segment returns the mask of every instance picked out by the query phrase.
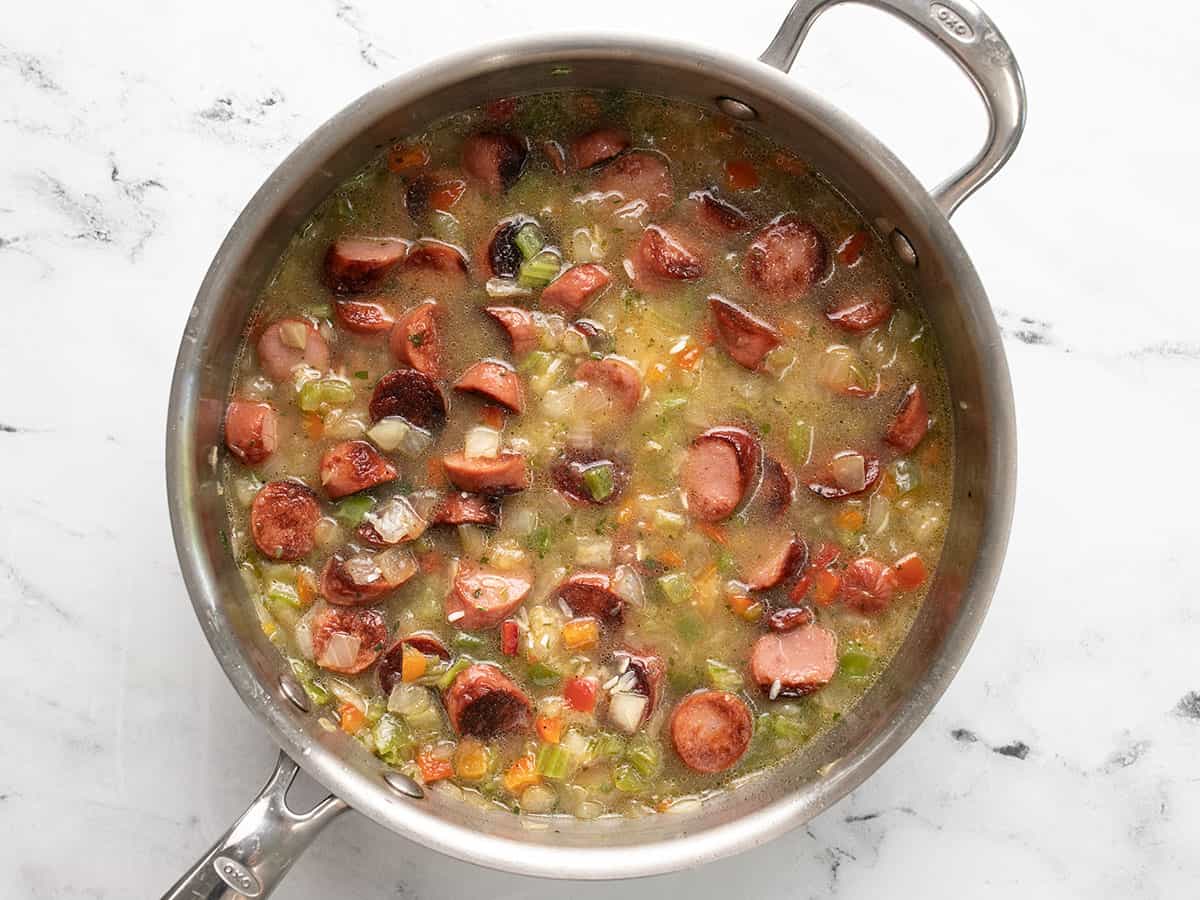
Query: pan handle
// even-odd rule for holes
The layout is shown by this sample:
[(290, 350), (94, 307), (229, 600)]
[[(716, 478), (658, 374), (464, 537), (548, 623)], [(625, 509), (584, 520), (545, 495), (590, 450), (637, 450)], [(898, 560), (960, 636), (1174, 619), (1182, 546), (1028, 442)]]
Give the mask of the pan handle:
[[(957, 62), (975, 85), (987, 110), (989, 128), (985, 145), (972, 160), (931, 192), (935, 202), (948, 218), (963, 201), (1000, 169), (1015, 150), (1025, 124), (1026, 100), (1021, 73), (1009, 46), (989, 17), (969, 0), (859, 0), (867, 5), (889, 12), (924, 34)], [(810, 28), (821, 13), (844, 0), (796, 0), (773, 40), (759, 60), (785, 72), (789, 71)]]
[(281, 752), (275, 769), (266, 785), (245, 812), (193, 867), (163, 895), (162, 900), (236, 900), (265, 898), (273, 891), (294, 862), (326, 825), (349, 807), (340, 798), (329, 796), (306, 813), (296, 813), (287, 806), (286, 794), (300, 768), (294, 761)]

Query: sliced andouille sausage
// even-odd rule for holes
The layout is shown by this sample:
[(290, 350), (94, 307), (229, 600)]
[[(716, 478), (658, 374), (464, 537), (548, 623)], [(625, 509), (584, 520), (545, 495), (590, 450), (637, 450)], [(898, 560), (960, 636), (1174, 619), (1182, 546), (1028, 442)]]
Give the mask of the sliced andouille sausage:
[(602, 293), (611, 282), (611, 276), (605, 268), (592, 262), (573, 266), (565, 271), (542, 291), (539, 304), (544, 308), (557, 309), (569, 315), (577, 315)]
[(606, 625), (617, 626), (622, 623), (625, 599), (613, 589), (611, 577), (605, 572), (579, 572), (570, 576), (557, 587), (554, 593), (554, 598), (564, 603), (577, 616), (591, 616)]
[(571, 142), (570, 157), (573, 167), (579, 170), (586, 169), (614, 158), (629, 148), (632, 142), (627, 131), (617, 128), (606, 127), (593, 130), (576, 138)]
[(808, 557), (807, 543), (797, 535), (792, 534), (774, 541), (751, 560), (743, 577), (744, 581), (749, 589), (759, 591), (768, 590), (778, 586), (802, 571), (807, 563)]
[(515, 241), (516, 234), (527, 224), (534, 221), (524, 216), (514, 216), (501, 221), (494, 230), (486, 250), (486, 260), (492, 275), (505, 278), (516, 278), (524, 256)]
[(890, 318), (894, 306), (891, 288), (886, 282), (876, 281), (840, 300), (825, 310), (825, 316), (834, 324), (844, 330), (854, 333), (865, 332), (881, 325)]
[(762, 477), (753, 500), (755, 510), (758, 510), (769, 519), (776, 519), (786, 512), (793, 500), (794, 480), (788, 469), (774, 457), (764, 453), (762, 460)]
[(517, 307), (502, 307), (493, 306), (485, 308), (485, 312), (501, 325), (508, 332), (514, 356), (521, 357), (537, 348), (540, 338), (533, 314), (529, 310)]
[(695, 204), (695, 213), (697, 221), (710, 231), (722, 234), (730, 234), (748, 230), (752, 224), (746, 214), (733, 204), (719, 197), (711, 190), (704, 190), (691, 193), (688, 198)]
[(466, 181), (455, 170), (439, 169), (434, 171), (417, 175), (408, 181), (404, 197), (404, 205), (415, 223), (423, 219), (431, 205), (442, 210), (448, 210), (460, 199), (467, 187)]
[(800, 299), (822, 277), (829, 267), (829, 256), (826, 243), (817, 229), (793, 214), (785, 214), (772, 222), (758, 233), (746, 251), (744, 268), (750, 284), (764, 294), (775, 299)]
[(597, 190), (606, 193), (616, 193), (629, 204), (640, 204), (653, 215), (662, 214), (674, 204), (675, 187), (669, 164), (663, 155), (643, 150), (626, 153), (600, 169), (595, 184)]
[(554, 140), (546, 140), (541, 143), (540, 147), (544, 156), (556, 174), (560, 175), (565, 175), (568, 170), (566, 152), (560, 143)]
[(427, 656), (435, 656), (448, 662), (452, 655), (439, 638), (431, 632), (415, 632), (409, 635), (397, 639), (381, 656), (377, 668), (378, 679), (385, 696), (389, 695), (395, 686), (402, 681), (403, 665), (403, 650), (407, 646)]
[[(578, 503), (602, 505), (618, 499), (628, 485), (630, 478), (630, 469), (625, 457), (595, 448), (582, 448), (568, 447), (562, 451), (551, 465), (550, 474), (554, 486), (567, 498)], [(594, 496), (584, 474), (599, 466), (610, 466), (611, 491), (603, 496)]]
[(903, 452), (909, 452), (917, 446), (927, 433), (929, 425), (929, 410), (923, 394), (918, 384), (913, 384), (907, 390), (894, 417), (885, 434), (885, 441)]
[(253, 540), (263, 555), (276, 560), (294, 561), (303, 557), (313, 550), (315, 542), (314, 531), (322, 515), (317, 495), (307, 486), (295, 481), (281, 480), (267, 483), (258, 491), (251, 505), (250, 522)]
[(753, 735), (753, 720), (745, 702), (732, 693), (712, 690), (701, 690), (689, 694), (676, 705), (670, 720), (670, 733), (676, 753), (686, 766), (694, 771), (705, 774), (715, 774), (732, 768), (746, 751)]
[(837, 670), (837, 638), (835, 633), (812, 623), (786, 632), (763, 635), (757, 640), (751, 651), (750, 668), (753, 679), (770, 698), (803, 696), (816, 690), (828, 683)]
[(889, 604), (899, 585), (898, 579), (893, 568), (872, 557), (860, 557), (849, 562), (843, 571), (839, 591), (839, 598), (853, 609), (865, 614), (872, 614), (880, 612)]
[(598, 360), (588, 359), (581, 363), (575, 371), (575, 379), (586, 383), (602, 391), (610, 401), (626, 412), (632, 412), (640, 400), (643, 391), (641, 375), (633, 363), (621, 357), (610, 355)]
[(397, 361), (414, 369), (431, 378), (440, 377), (441, 343), (437, 317), (439, 306), (436, 300), (430, 299), (420, 303), (403, 313), (392, 328), (389, 338), (389, 349)]
[(443, 456), (442, 463), (446, 476), (452, 485), (462, 491), (490, 496), (496, 496), (524, 491), (529, 485), (529, 475), (524, 456), (518, 452), (502, 451), (495, 457), (479, 457), (469, 458), (459, 451)]
[(593, 353), (608, 354), (612, 352), (615, 342), (612, 334), (607, 330), (600, 323), (590, 319), (578, 319), (570, 326), (583, 334), (587, 340), (589, 349)]
[(448, 494), (440, 499), (434, 507), (430, 515), (430, 524), (499, 526), (501, 517), (501, 503), (497, 497), (459, 491)]
[(355, 531), (356, 538), (374, 548), (381, 549), (416, 540), (425, 532), (428, 523), (413, 507), (405, 496), (395, 495), (383, 501), (366, 513), (361, 523)]
[(769, 614), (765, 620), (768, 630), (779, 633), (784, 633), (813, 623), (815, 619), (813, 611), (809, 606), (791, 606), (778, 609)]
[(464, 141), (462, 151), (462, 164), (466, 172), (481, 182), (489, 192), (498, 193), (511, 187), (521, 176), (528, 156), (528, 146), (526, 141), (514, 135), (494, 132), (480, 132), (469, 137)]
[(341, 299), (336, 301), (334, 305), (335, 316), (342, 326), (355, 334), (368, 335), (380, 333), (392, 327), (393, 321), (392, 317), (382, 305), (373, 302)]
[(445, 600), (445, 612), (449, 623), (462, 630), (479, 630), (495, 626), (522, 604), (532, 588), (533, 579), (531, 572), (520, 570), (501, 570), (476, 564), (467, 560), (460, 560), (450, 589)]
[(257, 351), (260, 364), (266, 375), (274, 381), (286, 381), (290, 379), (296, 366), (304, 364), (323, 372), (329, 367), (330, 354), (327, 342), (310, 322), (299, 318), (286, 318), (270, 324), (263, 332), (257, 344)]
[(732, 426), (721, 426), (706, 431), (694, 439), (688, 450), (680, 476), (689, 512), (702, 521), (713, 522), (725, 519), (739, 507), (758, 479), (761, 455), (759, 442), (745, 430)]
[(385, 595), (397, 589), (416, 573), (417, 566), (411, 555), (406, 550), (389, 550), (377, 555), (361, 554), (350, 556), (334, 553), (321, 571), (319, 586), (322, 596), (332, 604), (344, 606), (360, 606), (373, 604)]
[(376, 385), (369, 406), (370, 415), (373, 423), (390, 416), (400, 416), (413, 425), (428, 431), (435, 431), (444, 425), (447, 412), (445, 397), (435, 381), (428, 375), (415, 369), (397, 369), (383, 375)]
[(444, 702), (451, 723), (457, 735), (469, 735), (485, 740), (502, 733), (528, 731), (531, 721), (531, 703), (526, 694), (496, 665), (485, 663), (476, 663), (461, 671), (444, 694)]
[(720, 296), (714, 295), (709, 297), (709, 305), (715, 319), (721, 344), (731, 358), (744, 367), (753, 371), (760, 367), (765, 356), (783, 342), (783, 336), (775, 326)]
[[(881, 473), (879, 459), (872, 455), (846, 449), (834, 455), (825, 473), (820, 477), (808, 483), (809, 490), (825, 499), (838, 499), (863, 493), (873, 488), (878, 481)], [(857, 456), (862, 458), (861, 471), (861, 486), (857, 483), (851, 483), (846, 477), (838, 478), (839, 464), (851, 459), (854, 463), (853, 469), (857, 470), (857, 460), (852, 459)]]
[(257, 465), (270, 457), (277, 447), (277, 432), (278, 416), (276, 410), (269, 403), (244, 400), (233, 400), (228, 404), (225, 420), (225, 444), (230, 451), (246, 465)]
[(478, 395), (516, 414), (521, 414), (524, 409), (524, 397), (520, 378), (516, 371), (509, 363), (494, 359), (485, 359), (477, 362), (468, 367), (454, 384), (455, 390)]
[(468, 270), (468, 260), (466, 254), (455, 245), (431, 238), (421, 238), (412, 248), (406, 260), (406, 268), (423, 269), (446, 273), (464, 275)]
[(679, 236), (678, 229), (673, 233), (658, 225), (647, 226), (632, 256), (634, 268), (638, 280), (644, 280), (647, 276), (670, 280), (693, 280), (701, 277), (705, 271), (705, 267), (699, 255), (685, 243), (687, 239)]
[(651, 652), (626, 649), (617, 651), (613, 656), (618, 665), (618, 673), (609, 696), (608, 714), (610, 720), (626, 733), (632, 733), (645, 724), (661, 701), (662, 685), (666, 671), (666, 666), (661, 657)]
[(327, 251), (324, 262), (325, 279), (327, 286), (338, 293), (351, 293), (366, 290), (376, 286), (397, 266), (407, 258), (410, 245), (405, 239), (386, 237), (373, 238), (365, 237), (335, 239)]
[(371, 443), (360, 440), (348, 440), (339, 443), (325, 451), (320, 462), (320, 478), (323, 489), (330, 499), (335, 500), (395, 479), (398, 473), (394, 465), (379, 453)]
[(362, 672), (376, 661), (388, 638), (387, 627), (383, 616), (378, 610), (342, 608), (330, 606), (316, 612), (311, 623), (312, 642), (315, 661), (321, 667), (331, 671), (350, 675)]

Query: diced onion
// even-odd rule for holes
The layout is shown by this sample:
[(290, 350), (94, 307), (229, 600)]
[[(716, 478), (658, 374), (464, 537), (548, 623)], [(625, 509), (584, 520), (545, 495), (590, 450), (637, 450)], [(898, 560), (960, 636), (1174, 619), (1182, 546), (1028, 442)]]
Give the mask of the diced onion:
[(418, 715), (425, 711), (431, 703), (429, 690), (423, 686), (404, 682), (400, 682), (395, 685), (390, 693), (387, 706), (388, 710), (406, 717)]
[(543, 783), (529, 786), (522, 792), (519, 803), (522, 811), (535, 814), (549, 813), (553, 810), (557, 802), (557, 794), (552, 786)]
[(282, 343), (291, 348), (305, 350), (309, 334), (309, 324), (299, 321), (285, 321), (280, 326), (280, 338)]
[(510, 571), (524, 566), (526, 562), (526, 554), (516, 543), (510, 540), (504, 540), (493, 544), (488, 554), (490, 562), (495, 568), (505, 571)]
[(393, 496), (366, 513), (363, 517), (363, 521), (370, 524), (385, 543), (393, 544), (415, 540), (425, 531), (427, 524), (415, 510), (406, 498), (401, 496)]
[(644, 605), (645, 599), (644, 590), (641, 577), (632, 566), (624, 564), (616, 567), (612, 580), (612, 587), (614, 592), (633, 605), (638, 606)]
[(474, 525), (459, 525), (457, 529), (464, 553), (468, 556), (478, 558), (483, 556), (487, 548), (488, 534), (482, 527)]
[(498, 277), (492, 277), (486, 282), (485, 289), (489, 298), (496, 299), (508, 299), (532, 296), (532, 290), (522, 286), (514, 279)]
[(399, 445), (398, 449), (403, 455), (414, 459), (422, 455), (433, 442), (433, 437), (429, 432), (411, 425)]
[(615, 726), (627, 733), (631, 734), (637, 730), (648, 704), (648, 698), (640, 694), (620, 692), (612, 694), (609, 703), (609, 718)]
[(390, 416), (382, 419), (367, 431), (367, 435), (377, 446), (386, 451), (396, 450), (412, 427), (407, 421), (400, 417)]
[(334, 518), (327, 516), (319, 520), (314, 529), (314, 538), (318, 546), (328, 547), (341, 542), (341, 527)]
[(467, 430), (464, 441), (464, 454), (466, 458), (494, 458), (499, 455), (501, 439), (500, 431), (480, 425)]
[(246, 507), (250, 506), (262, 485), (257, 479), (249, 478), (239, 478), (235, 481), (234, 488), (234, 492), (239, 505)]
[(871, 497), (868, 510), (867, 521), (867, 530), (872, 534), (879, 534), (888, 526), (891, 505), (889, 500), (879, 492)]
[(559, 348), (561, 340), (567, 328), (565, 319), (561, 316), (556, 314), (544, 314), (536, 320), (540, 334), (540, 345), (542, 350), (555, 350)]
[(537, 512), (529, 506), (522, 506), (505, 510), (505, 530), (518, 535), (529, 535), (537, 525)]
[(666, 808), (665, 812), (669, 814), (686, 814), (698, 812), (702, 807), (702, 802), (699, 798), (693, 797), (685, 797), (674, 801)]
[(576, 562), (580, 565), (585, 566), (608, 567), (611, 563), (613, 544), (612, 540), (607, 538), (586, 536), (580, 536), (576, 537)]
[(543, 414), (549, 419), (556, 421), (561, 421), (571, 417), (573, 404), (576, 393), (572, 388), (566, 387), (561, 389), (547, 390), (543, 398), (542, 405)]
[(578, 228), (572, 233), (571, 242), (571, 258), (577, 263), (600, 262), (604, 257), (604, 249), (599, 227), (594, 225), (589, 228), (585, 227)]
[(340, 632), (334, 632), (330, 637), (317, 661), (320, 666), (337, 669), (350, 668), (356, 662), (361, 643), (361, 639), (357, 636), (347, 634)]
[(378, 568), (387, 582), (393, 584), (399, 584), (409, 579), (417, 570), (417, 565), (412, 555), (407, 549), (393, 548), (379, 554), (375, 559)]
[(576, 328), (572, 327), (565, 330), (561, 341), (561, 347), (562, 351), (575, 356), (580, 356), (589, 353), (589, 346), (587, 338), (583, 333)]
[(930, 503), (913, 509), (909, 514), (908, 525), (910, 531), (919, 542), (926, 542), (932, 537), (942, 520), (940, 503)]
[(848, 347), (841, 345), (836, 345), (827, 349), (819, 367), (818, 380), (829, 389), (841, 392), (846, 391), (854, 382), (854, 369), (857, 359), (855, 352)]
[(379, 580), (384, 575), (376, 558), (364, 555), (356, 555), (345, 560), (342, 564), (341, 569), (355, 585), (367, 585)]
[(361, 693), (349, 684), (338, 679), (327, 679), (325, 685), (335, 697), (345, 703), (349, 703), (362, 712), (366, 712), (367, 704)]
[(835, 457), (831, 463), (831, 473), (836, 484), (845, 491), (854, 492), (862, 491), (866, 484), (865, 459), (860, 453), (847, 453)]
[(344, 409), (333, 409), (324, 418), (324, 436), (334, 439), (352, 439), (360, 437), (366, 432), (367, 427), (361, 416), (346, 412)]
[(310, 661), (314, 659), (314, 652), (311, 629), (311, 622), (316, 610), (315, 606), (298, 621), (293, 630), (294, 642), (302, 657)]
[(582, 761), (588, 754), (590, 749), (591, 743), (590, 739), (586, 737), (578, 731), (571, 729), (562, 738), (560, 744), (578, 761)]

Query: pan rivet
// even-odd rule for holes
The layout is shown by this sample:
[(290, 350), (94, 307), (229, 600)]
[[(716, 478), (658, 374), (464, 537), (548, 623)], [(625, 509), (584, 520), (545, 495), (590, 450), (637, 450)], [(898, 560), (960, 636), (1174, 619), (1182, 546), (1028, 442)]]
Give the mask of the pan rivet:
[(413, 799), (423, 799), (425, 795), (423, 789), (410, 777), (400, 772), (390, 771), (383, 774), (383, 780), (396, 792)]
[(892, 231), (891, 238), (893, 249), (899, 259), (906, 264), (914, 268), (918, 265), (918, 258), (915, 249), (910, 241), (907, 237), (900, 229), (897, 228)]
[(716, 98), (716, 105), (720, 111), (734, 119), (745, 121), (756, 119), (758, 115), (755, 109), (742, 101), (726, 96)]
[(309, 712), (311, 708), (309, 697), (299, 682), (291, 674), (282, 674), (279, 680), (281, 691), (290, 702), (302, 712)]

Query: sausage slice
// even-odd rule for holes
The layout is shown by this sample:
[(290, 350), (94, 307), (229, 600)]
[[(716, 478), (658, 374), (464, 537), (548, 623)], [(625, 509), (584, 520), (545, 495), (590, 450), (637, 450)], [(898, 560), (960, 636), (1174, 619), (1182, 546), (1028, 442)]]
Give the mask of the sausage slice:
[(486, 359), (472, 364), (453, 385), (456, 390), (476, 394), (497, 404), (516, 414), (522, 413), (524, 408), (524, 398), (520, 379), (514, 368), (506, 362), (493, 359)]
[(521, 176), (528, 156), (528, 146), (526, 141), (513, 135), (493, 132), (482, 132), (470, 136), (463, 142), (462, 155), (463, 168), (472, 176), (482, 183), (489, 192), (498, 193), (511, 187)]
[(829, 268), (829, 255), (825, 241), (815, 227), (793, 214), (785, 214), (761, 230), (750, 244), (745, 255), (745, 272), (749, 283), (763, 294), (776, 299), (798, 299), (804, 296)]
[(634, 267), (639, 279), (647, 275), (670, 280), (693, 280), (701, 277), (705, 270), (702, 260), (685, 242), (659, 225), (650, 225), (645, 229), (634, 253)]
[(928, 431), (929, 423), (929, 412), (923, 393), (918, 384), (913, 384), (907, 390), (894, 417), (885, 434), (885, 441), (903, 452), (909, 452), (917, 446)]
[(392, 317), (380, 304), (366, 301), (342, 299), (335, 302), (334, 307), (335, 315), (340, 323), (348, 330), (356, 334), (367, 335), (376, 334), (389, 329), (392, 325)]
[(842, 574), (839, 593), (840, 598), (849, 606), (864, 614), (875, 614), (886, 608), (898, 587), (899, 582), (893, 568), (872, 557), (860, 557), (848, 563)]
[(717, 295), (709, 296), (709, 305), (715, 319), (721, 344), (732, 359), (747, 369), (756, 370), (761, 366), (764, 357), (783, 342), (783, 336), (772, 324), (753, 315), (741, 307)]
[(611, 282), (611, 276), (602, 266), (589, 263), (574, 266), (564, 272), (542, 291), (539, 304), (545, 308), (557, 309), (569, 315), (576, 315), (598, 297)]
[(864, 483), (859, 490), (839, 483), (830, 470), (807, 484), (809, 490), (825, 499), (839, 499), (860, 494), (871, 490), (879, 480), (881, 469), (878, 458), (870, 454), (847, 450), (836, 453), (831, 461), (831, 468), (835, 461), (843, 457), (856, 454), (863, 457)]
[(797, 607), (793, 606), (779, 609), (771, 613), (766, 619), (766, 625), (772, 632), (784, 633), (813, 623), (815, 618), (812, 608), (807, 606)]
[(575, 379), (586, 383), (602, 391), (612, 403), (627, 412), (632, 412), (636, 407), (642, 395), (642, 381), (640, 373), (634, 365), (621, 357), (611, 355), (599, 360), (589, 359), (581, 363), (575, 371)]
[[(628, 464), (624, 458), (593, 448), (577, 448), (567, 447), (551, 465), (550, 475), (555, 487), (567, 498), (578, 503), (601, 505), (617, 500), (629, 483), (630, 473)], [(584, 476), (587, 471), (596, 467), (608, 465), (612, 471), (612, 492), (601, 499), (596, 499), (588, 487)]]
[(464, 525), (468, 524), (494, 527), (500, 525), (501, 505), (498, 498), (465, 492), (453, 492), (441, 498), (431, 511), (430, 524)]
[(731, 426), (723, 426), (708, 430), (697, 437), (690, 446), (680, 475), (689, 512), (702, 521), (713, 522), (725, 519), (739, 507), (757, 479), (761, 454), (758, 441), (745, 430)]
[[(622, 721), (616, 723), (625, 731), (632, 734), (648, 720), (661, 701), (662, 685), (667, 667), (659, 655), (648, 651), (627, 649), (614, 652), (614, 658), (618, 664), (619, 676), (610, 696), (614, 700), (622, 694), (632, 694), (647, 699), (636, 721)], [(610, 699), (610, 713), (612, 707)]]
[[(378, 610), (327, 607), (315, 613), (311, 625), (314, 659), (322, 668), (344, 674), (359, 674), (375, 662), (387, 641), (387, 627), (382, 614)], [(348, 662), (343, 656), (349, 655)]]
[(743, 580), (751, 590), (759, 591), (768, 590), (778, 586), (799, 573), (806, 565), (808, 558), (808, 550), (806, 542), (797, 535), (792, 534), (775, 541), (750, 562)]
[(540, 339), (533, 314), (528, 310), (517, 307), (486, 307), (485, 311), (506, 330), (511, 341), (513, 354), (519, 357), (537, 348)]
[(631, 140), (627, 131), (617, 128), (599, 128), (577, 137), (570, 145), (570, 158), (574, 168), (580, 170), (588, 168), (616, 157), (630, 146)]
[(750, 226), (750, 220), (738, 207), (719, 197), (712, 190), (694, 191), (688, 198), (695, 204), (696, 216), (699, 223), (711, 231), (723, 234), (730, 234), (747, 230)]
[(357, 606), (368, 605), (401, 586), (417, 571), (416, 563), (406, 551), (387, 551), (377, 556), (362, 554), (347, 557), (336, 553), (328, 560), (321, 573), (319, 585), (321, 593), (330, 603), (343, 606)]
[(364, 543), (375, 548), (382, 549), (415, 540), (423, 534), (428, 524), (417, 512), (407, 498), (399, 494), (385, 500), (366, 513), (362, 522), (355, 531), (356, 537)]
[(595, 184), (597, 190), (604, 193), (616, 193), (629, 205), (636, 204), (654, 215), (660, 214), (670, 208), (674, 201), (675, 186), (668, 162), (662, 155), (649, 151), (635, 151), (624, 154), (602, 168), (599, 172)]
[(398, 473), (394, 465), (381, 455), (370, 443), (360, 440), (347, 440), (333, 446), (323, 454), (320, 464), (320, 477), (323, 489), (329, 498), (335, 500), (395, 479)]
[(501, 221), (494, 230), (487, 247), (485, 258), (492, 275), (507, 278), (516, 278), (524, 257), (515, 242), (516, 235), (524, 225), (534, 221), (524, 216), (515, 216)]
[(442, 460), (444, 471), (450, 482), (461, 491), (495, 496), (524, 491), (529, 485), (529, 475), (523, 454), (502, 450), (497, 457), (484, 457), (468, 458), (460, 451), (445, 455)]
[(438, 302), (431, 298), (406, 311), (396, 322), (389, 337), (389, 349), (397, 361), (414, 369), (431, 378), (438, 378), (440, 374), (441, 342), (437, 320)]
[(468, 261), (464, 252), (459, 248), (451, 244), (431, 238), (422, 238), (413, 246), (406, 260), (406, 268), (423, 269), (452, 274), (465, 275), (468, 270)]
[(670, 719), (670, 733), (676, 752), (685, 765), (694, 771), (705, 774), (715, 774), (732, 768), (747, 750), (753, 734), (753, 721), (746, 704), (734, 694), (722, 691), (702, 690), (691, 693), (677, 704)]
[(445, 693), (444, 702), (451, 724), (458, 735), (469, 735), (486, 740), (500, 733), (528, 731), (531, 720), (531, 704), (529, 698), (512, 680), (493, 664), (477, 663), (466, 668), (457, 676)]
[(753, 679), (769, 697), (795, 697), (811, 693), (828, 683), (837, 670), (837, 638), (834, 632), (813, 624), (782, 633), (767, 634), (757, 640), (751, 652), (750, 668)]
[(559, 585), (554, 592), (554, 598), (566, 604), (575, 616), (590, 616), (607, 625), (619, 626), (623, 620), (624, 598), (613, 590), (610, 576), (602, 572), (580, 572), (572, 575)]
[(263, 370), (274, 382), (290, 380), (294, 367), (304, 364), (323, 372), (329, 367), (330, 354), (327, 342), (310, 322), (299, 318), (285, 318), (269, 325), (261, 335), (257, 344), (258, 359)]
[(417, 427), (434, 432), (445, 423), (447, 411), (445, 398), (435, 381), (428, 375), (415, 369), (396, 369), (382, 376), (376, 385), (369, 406), (370, 415), (373, 422), (392, 416), (399, 416)]
[(321, 516), (320, 504), (315, 493), (305, 485), (291, 480), (271, 481), (260, 489), (252, 502), (250, 520), (252, 537), (260, 552), (271, 559), (293, 561), (305, 556), (315, 547), (314, 530)]
[(524, 602), (532, 587), (532, 574), (526, 571), (504, 571), (461, 560), (458, 565), (451, 588), (445, 599), (445, 609), (448, 621), (456, 627), (465, 630), (479, 630), (497, 625)]
[(786, 512), (793, 500), (794, 480), (787, 468), (774, 457), (764, 453), (762, 460), (762, 476), (758, 489), (753, 498), (754, 510), (759, 511), (769, 519), (776, 519)]
[(825, 316), (834, 324), (846, 331), (856, 333), (868, 331), (884, 323), (891, 315), (894, 306), (891, 288), (886, 282), (876, 281), (852, 294), (825, 310)]
[(277, 447), (277, 426), (278, 418), (276, 410), (268, 403), (243, 400), (232, 400), (227, 407), (225, 422), (225, 445), (235, 456), (247, 465), (256, 465), (268, 459)]
[(324, 262), (325, 282), (333, 291), (340, 293), (351, 293), (367, 290), (378, 285), (393, 269), (407, 258), (410, 246), (408, 241), (398, 238), (358, 238), (341, 238), (333, 242), (327, 251)]
[(435, 656), (448, 661), (451, 657), (450, 652), (436, 635), (429, 632), (417, 632), (398, 639), (382, 654), (377, 667), (378, 680), (385, 696), (389, 695), (395, 686), (402, 681), (403, 663), (403, 648), (408, 646), (427, 656)]

